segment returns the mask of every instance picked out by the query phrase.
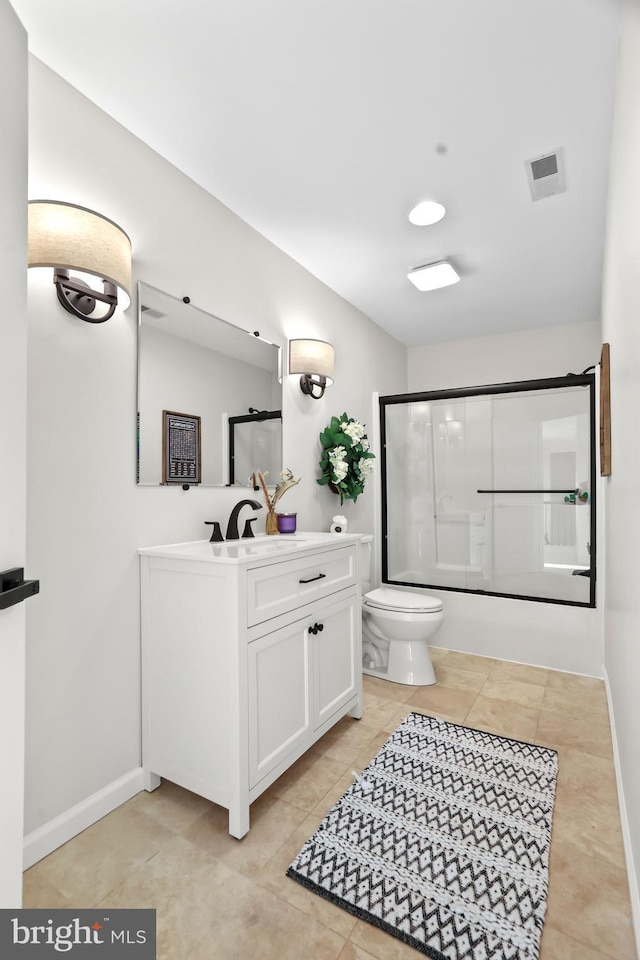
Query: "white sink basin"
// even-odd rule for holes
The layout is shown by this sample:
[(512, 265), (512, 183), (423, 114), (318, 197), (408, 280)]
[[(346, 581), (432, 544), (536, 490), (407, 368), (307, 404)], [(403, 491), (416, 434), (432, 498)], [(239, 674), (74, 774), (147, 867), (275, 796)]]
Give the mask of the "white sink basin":
[(142, 554), (152, 554), (157, 556), (178, 557), (186, 559), (203, 560), (218, 562), (230, 562), (248, 560), (275, 553), (292, 553), (316, 543), (313, 537), (302, 537), (293, 535), (265, 535), (251, 538), (220, 542), (198, 541), (142, 548), (138, 552)]
[(289, 551), (303, 545), (307, 540), (286, 534), (282, 539), (276, 536), (271, 536), (262, 538), (258, 537), (251, 539), (219, 543), (209, 543), (213, 556), (227, 557), (232, 558), (258, 556), (274, 552)]

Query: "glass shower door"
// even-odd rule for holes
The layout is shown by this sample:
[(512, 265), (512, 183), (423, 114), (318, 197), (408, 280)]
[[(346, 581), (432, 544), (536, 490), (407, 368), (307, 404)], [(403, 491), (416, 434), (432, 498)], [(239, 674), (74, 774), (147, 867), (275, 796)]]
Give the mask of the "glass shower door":
[(458, 393), (434, 393), (380, 399), (384, 448), (382, 468), (384, 501), (383, 579), (391, 583), (480, 592), (538, 600), (594, 605), (592, 553), (595, 527), (592, 510), (594, 440), (593, 425), (593, 377), (584, 375), (558, 380), (506, 385)]

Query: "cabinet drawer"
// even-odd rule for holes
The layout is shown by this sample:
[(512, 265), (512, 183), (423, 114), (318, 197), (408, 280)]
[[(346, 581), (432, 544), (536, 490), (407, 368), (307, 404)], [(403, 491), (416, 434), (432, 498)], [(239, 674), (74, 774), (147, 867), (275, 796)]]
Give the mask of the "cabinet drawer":
[(253, 626), (292, 610), (356, 583), (356, 556), (354, 547), (312, 555), (248, 570), (247, 578), (248, 600), (247, 608), (248, 626)]

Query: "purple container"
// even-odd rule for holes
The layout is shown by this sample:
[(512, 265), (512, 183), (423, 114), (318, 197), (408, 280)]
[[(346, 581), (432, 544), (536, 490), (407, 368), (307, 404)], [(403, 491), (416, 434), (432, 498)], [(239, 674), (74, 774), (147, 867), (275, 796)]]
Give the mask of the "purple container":
[(278, 532), (281, 534), (291, 534), (296, 532), (296, 523), (297, 513), (278, 513), (277, 518)]

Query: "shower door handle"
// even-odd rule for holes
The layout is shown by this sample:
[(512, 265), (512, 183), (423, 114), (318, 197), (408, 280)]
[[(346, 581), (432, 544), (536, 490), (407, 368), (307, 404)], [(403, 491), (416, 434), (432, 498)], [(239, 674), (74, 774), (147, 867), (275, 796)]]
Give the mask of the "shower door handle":
[(569, 489), (478, 489), (477, 494), (575, 494), (579, 488), (573, 488)]

